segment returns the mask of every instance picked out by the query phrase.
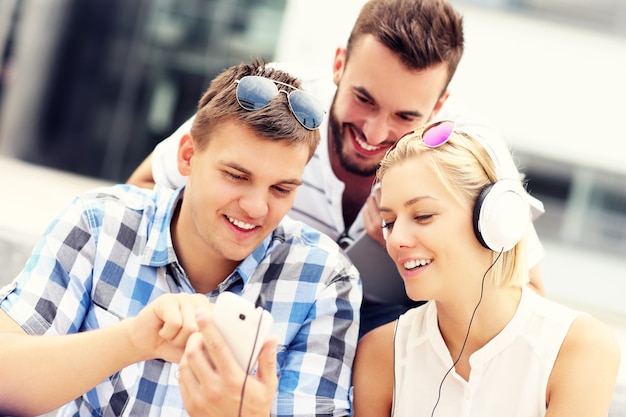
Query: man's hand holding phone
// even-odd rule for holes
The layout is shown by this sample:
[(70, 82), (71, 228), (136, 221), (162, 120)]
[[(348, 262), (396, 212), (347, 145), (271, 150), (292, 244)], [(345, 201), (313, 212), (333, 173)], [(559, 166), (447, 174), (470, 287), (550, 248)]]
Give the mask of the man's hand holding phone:
[[(189, 337), (179, 370), (179, 382), (182, 396), (188, 413), (193, 417), (199, 416), (248, 415), (269, 416), (278, 383), (276, 368), (276, 350), (277, 340), (275, 336), (268, 336), (273, 326), (273, 319), (268, 312), (236, 295), (226, 292), (219, 296), (213, 309), (199, 309), (195, 317), (200, 330)], [(252, 371), (258, 359), (258, 369), (254, 375), (248, 375), (247, 370)]]
[(273, 327), (273, 319), (270, 313), (261, 307), (257, 307), (252, 303), (230, 292), (224, 292), (218, 296), (213, 314), (213, 319), (236, 359), (243, 369), (250, 373), (256, 364), (259, 353), (264, 342)]

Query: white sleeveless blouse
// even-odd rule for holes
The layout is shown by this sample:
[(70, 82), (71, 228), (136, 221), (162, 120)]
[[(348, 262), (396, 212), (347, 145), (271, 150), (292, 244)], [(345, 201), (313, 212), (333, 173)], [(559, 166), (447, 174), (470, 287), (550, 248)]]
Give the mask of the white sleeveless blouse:
[[(581, 313), (543, 298), (530, 289), (524, 288), (519, 306), (513, 318), (497, 336), (470, 357), (471, 373), (467, 382), (452, 369), (441, 386), (441, 396), (434, 415), (442, 417), (535, 417), (544, 416), (546, 411), (546, 387), (555, 361), (563, 341), (572, 323)], [(436, 402), (441, 381), (453, 362), (438, 328), (436, 304), (432, 301), (420, 307), (412, 309), (400, 317), (397, 325), (394, 345), (395, 355), (395, 373), (393, 407), (392, 415), (396, 417), (430, 417)]]

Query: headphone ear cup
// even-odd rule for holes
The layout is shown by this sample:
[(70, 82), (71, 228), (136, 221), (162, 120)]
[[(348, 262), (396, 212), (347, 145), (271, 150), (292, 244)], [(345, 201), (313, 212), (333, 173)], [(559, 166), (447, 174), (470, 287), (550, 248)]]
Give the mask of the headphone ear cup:
[(480, 192), (477, 198), (474, 206), (473, 215), (473, 225), (476, 238), (480, 242), (482, 246), (488, 249), (491, 249), (488, 244), (484, 240), (481, 231), (481, 226), (479, 226), (482, 207), (485, 199), (494, 184), (491, 184), (484, 187)]
[(501, 180), (484, 188), (480, 192), (475, 204), (473, 215), (474, 230), (477, 238), (484, 247), (497, 252), (510, 250), (523, 238), (527, 231), (530, 223), (530, 208), (525, 196), (525, 192), (517, 181), (509, 180)]

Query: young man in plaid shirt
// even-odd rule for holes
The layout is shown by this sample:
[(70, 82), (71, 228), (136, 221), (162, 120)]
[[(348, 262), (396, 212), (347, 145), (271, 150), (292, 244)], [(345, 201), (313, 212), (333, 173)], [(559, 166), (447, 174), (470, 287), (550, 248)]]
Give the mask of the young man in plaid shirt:
[[(0, 291), (0, 414), (36, 415), (61, 407), (61, 416), (202, 415), (340, 415), (349, 413), (350, 370), (357, 342), (361, 293), (357, 271), (330, 238), (303, 224), (284, 217), (291, 207), (304, 168), (319, 142), (318, 127), (324, 112), (298, 88), (298, 81), (286, 73), (255, 62), (230, 68), (218, 76), (201, 99), (192, 130), (179, 141), (178, 166), (188, 184), (174, 191), (158, 185), (153, 191), (124, 185), (94, 190), (78, 197), (51, 223), (17, 280)], [(251, 301), (261, 301), (274, 317), (273, 334), (260, 353), (258, 372), (246, 378), (211, 321), (212, 301), (223, 291), (232, 291)], [(244, 382), (243, 409), (239, 409)]]

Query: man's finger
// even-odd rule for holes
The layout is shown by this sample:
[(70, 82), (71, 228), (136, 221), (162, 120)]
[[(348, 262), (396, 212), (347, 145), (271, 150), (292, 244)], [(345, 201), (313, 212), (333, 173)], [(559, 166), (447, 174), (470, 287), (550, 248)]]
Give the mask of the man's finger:
[(208, 354), (216, 369), (219, 374), (230, 373), (237, 369), (243, 370), (236, 360), (232, 353), (231, 348), (227, 345), (226, 341), (215, 324), (212, 314), (208, 309), (201, 308), (196, 311), (196, 321), (203, 336), (204, 344)]
[(167, 340), (171, 340), (175, 338), (183, 324), (183, 320), (177, 303), (173, 297), (162, 296), (155, 306), (154, 311), (156, 315), (163, 323), (161, 330), (159, 332), (159, 336)]
[(208, 380), (214, 371), (205, 349), (203, 337), (201, 333), (197, 332), (191, 335), (188, 339), (179, 369), (179, 380), (181, 384), (190, 386), (194, 385), (202, 387), (208, 383)]
[(257, 377), (267, 386), (272, 387), (274, 391), (278, 386), (277, 368), (277, 346), (278, 340), (276, 335), (270, 335), (267, 339), (259, 355)]

